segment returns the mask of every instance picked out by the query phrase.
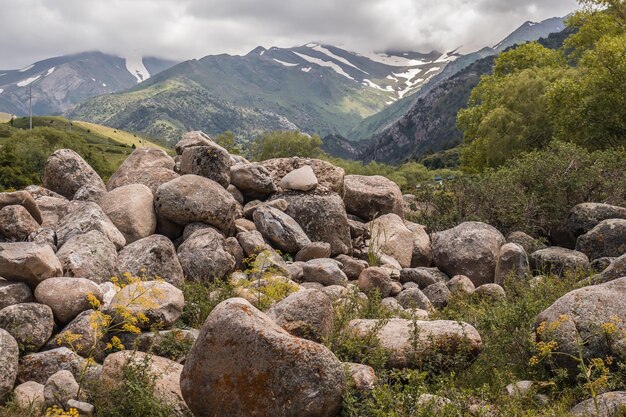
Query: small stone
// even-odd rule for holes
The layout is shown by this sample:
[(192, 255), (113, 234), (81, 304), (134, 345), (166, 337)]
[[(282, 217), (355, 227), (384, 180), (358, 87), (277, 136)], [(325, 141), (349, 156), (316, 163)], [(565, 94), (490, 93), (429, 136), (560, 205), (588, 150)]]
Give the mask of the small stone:
[(283, 177), (280, 182), (280, 187), (285, 190), (308, 191), (316, 188), (318, 184), (318, 181), (313, 170), (310, 166), (306, 165), (292, 171)]

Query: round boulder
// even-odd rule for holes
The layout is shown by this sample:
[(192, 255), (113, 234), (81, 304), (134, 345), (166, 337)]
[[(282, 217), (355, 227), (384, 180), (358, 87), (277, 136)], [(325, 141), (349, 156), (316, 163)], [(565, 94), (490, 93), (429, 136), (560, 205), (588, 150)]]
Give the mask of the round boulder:
[(315, 189), (318, 185), (318, 181), (313, 170), (310, 166), (307, 165), (290, 172), (281, 179), (280, 183), (280, 187), (284, 190), (307, 191)]
[(0, 310), (11, 305), (30, 302), (32, 301), (32, 294), (30, 288), (25, 284), (21, 282), (12, 282), (0, 278)]
[(414, 247), (414, 234), (404, 224), (401, 218), (393, 213), (380, 216), (370, 223), (371, 234), (370, 249), (376, 253), (382, 255), (382, 254), (390, 256), (398, 262), (402, 268), (409, 268), (412, 262)]
[(20, 243), (0, 243), (0, 276), (4, 277), (10, 280), (23, 282), (34, 288), (42, 281), (50, 277), (63, 275), (62, 265), (50, 246), (33, 243)]
[(522, 280), (526, 278), (530, 273), (529, 262), (528, 257), (523, 247), (515, 243), (505, 243), (500, 249), (497, 260), (494, 280), (496, 284), (503, 285), (507, 279)]
[(196, 230), (178, 249), (178, 257), (184, 273), (185, 278), (191, 281), (208, 282), (222, 279), (232, 272), (233, 272), (236, 265), (236, 259), (225, 247), (225, 239), (219, 232), (211, 228)]
[(562, 275), (569, 271), (572, 272), (579, 272), (588, 273), (590, 269), (589, 259), (584, 253), (559, 247), (549, 247), (532, 253), (529, 258), (531, 269), (537, 274), (551, 274)]
[(50, 339), (54, 326), (54, 319), (52, 310), (48, 306), (36, 303), (23, 303), (10, 306), (0, 310), (0, 328), (5, 330), (12, 335), (19, 344), (27, 351), (37, 351)]
[(178, 288), (182, 288), (184, 281), (184, 274), (173, 244), (169, 239), (161, 235), (153, 235), (148, 237), (138, 240), (128, 245), (120, 251), (117, 258), (118, 262), (117, 266), (117, 270), (122, 274), (127, 272), (134, 276), (144, 276), (151, 280), (162, 279)]
[(3, 403), (6, 398), (12, 391), (17, 377), (19, 356), (19, 350), (17, 342), (11, 334), (0, 328), (0, 404)]
[(16, 241), (26, 241), (29, 235), (37, 231), (40, 227), (39, 223), (31, 216), (27, 209), (20, 205), (10, 205), (0, 209), (0, 236), (4, 236), (7, 240)]
[(59, 277), (47, 279), (35, 288), (35, 297), (38, 302), (46, 305), (51, 308), (55, 318), (62, 323), (68, 323), (80, 313), (84, 311), (92, 308), (87, 296), (91, 295), (101, 303), (103, 300), (103, 291), (96, 283), (88, 279), (82, 278), (76, 278)]
[(344, 179), (344, 187), (345, 189), (344, 200), (347, 212), (366, 220), (371, 220), (378, 216), (393, 213), (403, 218), (403, 198), (400, 189), (396, 183), (384, 177), (380, 176), (347, 175)]
[(374, 267), (370, 267), (363, 270), (358, 277), (358, 284), (359, 288), (362, 292), (369, 293), (377, 289), (383, 299), (387, 297), (392, 293), (392, 281), (389, 273), (384, 268)]
[(264, 167), (256, 163), (251, 163), (247, 164), (238, 164), (231, 166), (230, 170), (231, 184), (237, 187), (247, 201), (266, 197), (277, 191), (277, 188), (273, 181), (271, 173)]
[(178, 174), (174, 172), (174, 160), (164, 150), (146, 147), (141, 147), (134, 150), (130, 155), (110, 178), (107, 184), (107, 189), (110, 191), (116, 188), (132, 184), (142, 184), (148, 187), (154, 194), (160, 185), (170, 181), (178, 177)]
[(576, 245), (576, 250), (584, 253), (592, 260), (604, 257), (618, 257), (626, 253), (626, 219), (609, 219), (601, 222), (585, 234), (578, 237)]
[(89, 231), (96, 230), (102, 233), (109, 240), (113, 243), (118, 250), (125, 246), (126, 242), (124, 237), (104, 212), (96, 203), (92, 202), (73, 201), (68, 204), (65, 215), (60, 221), (56, 230), (57, 234), (58, 247), (60, 248), (69, 240), (74, 236), (88, 233)]
[(116, 262), (117, 264), (117, 253), (115, 245), (98, 230), (92, 230), (84, 234), (77, 234), (68, 239), (61, 249), (56, 253), (62, 265), (65, 276), (87, 278), (98, 283), (109, 281), (112, 277), (117, 275)]
[(30, 215), (38, 224), (42, 224), (43, 220), (42, 216), (37, 203), (32, 195), (27, 190), (20, 190), (20, 191), (0, 193), (0, 209), (1, 209), (7, 206), (18, 205), (24, 207)]
[(47, 160), (44, 169), (42, 180), (43, 186), (48, 189), (58, 193), (66, 198), (71, 199), (80, 188), (87, 185), (102, 189), (106, 189), (102, 180), (93, 168), (91, 168), (75, 151), (68, 149), (59, 149), (51, 154)]
[(267, 315), (272, 319), (280, 326), (291, 334), (295, 336), (315, 341), (320, 342), (330, 335), (333, 325), (333, 316), (334, 312), (331, 300), (323, 291), (312, 289), (306, 289), (292, 294), (275, 304), (268, 310)]
[(253, 215), (254, 222), (258, 230), (263, 236), (267, 240), (276, 248), (286, 253), (294, 254), (307, 245), (311, 243), (310, 240), (297, 222), (292, 217), (277, 209), (263, 205), (256, 209)]
[(152, 235), (156, 231), (157, 220), (154, 208), (153, 195), (151, 190), (146, 186), (142, 184), (133, 184), (119, 187), (109, 192), (102, 198), (98, 202), (101, 208), (113, 223), (124, 236), (127, 244)]
[(213, 180), (225, 189), (230, 183), (230, 175), (231, 161), (229, 153), (219, 145), (212, 143), (212, 145), (188, 147), (183, 150), (180, 163), (180, 172), (183, 174), (191, 174), (201, 176)]

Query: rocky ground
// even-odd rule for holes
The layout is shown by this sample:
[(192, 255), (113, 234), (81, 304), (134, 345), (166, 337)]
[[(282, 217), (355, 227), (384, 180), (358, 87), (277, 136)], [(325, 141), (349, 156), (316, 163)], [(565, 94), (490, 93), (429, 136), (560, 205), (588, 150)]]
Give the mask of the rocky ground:
[[(481, 356), (483, 341), (476, 327), (459, 320), (441, 320), (437, 314), (455, 297), (466, 295), (492, 300), (505, 299), (511, 281), (537, 286), (547, 277), (577, 273), (582, 282), (536, 317), (536, 337), (540, 347), (537, 362), (558, 350), (561, 369), (572, 371), (593, 358), (622, 359), (626, 354), (626, 208), (590, 202), (572, 208), (565, 232), (576, 248), (548, 247), (520, 231), (506, 237), (490, 225), (469, 221), (435, 234), (410, 221), (411, 199), (384, 177), (351, 175), (325, 161), (287, 157), (254, 163), (229, 153), (199, 132), (189, 132), (176, 146), (176, 158), (156, 149), (138, 148), (106, 183), (72, 150), (58, 150), (48, 157), (42, 185), (0, 195), (0, 399), (19, 407), (54, 410), (73, 410), (82, 415), (98, 414), (95, 387), (116, 388), (134, 365), (144, 365), (153, 377), (153, 387), (176, 415), (215, 416), (338, 416), (348, 387), (364, 393), (378, 384), (375, 370), (364, 364), (341, 362), (327, 344), (336, 329), (337, 309), (363, 305), (376, 297), (391, 315), (388, 319), (357, 317), (345, 324), (352, 338), (383, 349), (385, 369), (463, 369)], [(571, 410), (571, 415), (608, 415), (626, 402), (626, 392), (603, 390)], [(203, 297), (217, 305), (193, 328), (179, 325), (184, 314)], [(417, 407), (436, 410), (429, 415), (438, 415), (452, 400), (424, 393), (416, 401)], [(516, 381), (508, 387), (511, 397), (530, 390), (532, 381)], [(186, 301), (189, 285), (212, 290)], [(487, 406), (467, 405), (469, 415), (489, 415)], [(164, 349), (174, 340), (188, 349)]]

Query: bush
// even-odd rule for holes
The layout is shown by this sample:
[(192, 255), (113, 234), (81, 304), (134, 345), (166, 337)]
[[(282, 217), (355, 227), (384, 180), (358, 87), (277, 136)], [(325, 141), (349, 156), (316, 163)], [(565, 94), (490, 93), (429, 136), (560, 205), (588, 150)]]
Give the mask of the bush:
[(261, 135), (251, 144), (250, 155), (253, 160), (260, 161), (275, 158), (299, 156), (300, 157), (316, 157), (320, 155), (322, 142), (318, 135), (310, 136), (297, 131), (275, 131)]

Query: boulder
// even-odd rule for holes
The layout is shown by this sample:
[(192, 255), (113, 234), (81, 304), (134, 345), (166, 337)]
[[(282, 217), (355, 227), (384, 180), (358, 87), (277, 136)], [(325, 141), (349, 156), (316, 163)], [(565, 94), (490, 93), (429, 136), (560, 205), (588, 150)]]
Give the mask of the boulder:
[(89, 358), (100, 361), (105, 357), (106, 343), (107, 339), (101, 333), (104, 326), (103, 321), (104, 317), (94, 310), (89, 309), (80, 313), (46, 344), (46, 348), (52, 349), (62, 347), (66, 347), (82, 357)]
[(92, 297), (100, 302), (103, 302), (103, 291), (96, 283), (88, 279), (82, 278), (77, 278), (55, 277), (46, 280), (37, 286), (35, 290), (35, 297), (38, 303), (44, 304), (51, 308), (55, 318), (61, 323), (67, 323), (74, 319), (79, 313), (93, 308), (87, 296)]
[(178, 247), (178, 257), (183, 270), (184, 275), (187, 280), (203, 282), (207, 283), (216, 280), (221, 280), (234, 271), (236, 264), (236, 260), (234, 256), (225, 249), (225, 239), (219, 232), (211, 228), (197, 230), (184, 242)]
[(73, 198), (73, 200), (78, 201), (93, 202), (97, 203), (100, 200), (106, 195), (107, 191), (106, 189), (101, 188), (98, 186), (89, 185), (85, 185), (78, 189)]
[(23, 383), (29, 381), (33, 381), (41, 384), (45, 384), (49, 377), (58, 371), (63, 370), (69, 370), (73, 374), (75, 378), (80, 378), (85, 370), (85, 360), (69, 349), (64, 347), (26, 355), (20, 361), (17, 383)]
[(104, 311), (113, 315), (116, 308), (122, 308), (130, 313), (135, 317), (141, 316), (145, 316), (148, 320), (139, 320), (137, 326), (143, 329), (149, 329), (153, 326), (165, 328), (169, 327), (174, 324), (181, 314), (184, 306), (184, 296), (181, 290), (168, 283), (159, 281), (148, 281), (130, 284), (118, 291)]
[(152, 191), (146, 186), (142, 184), (132, 184), (119, 187), (107, 193), (98, 203), (104, 212), (118, 229), (124, 236), (127, 244), (131, 243), (154, 234), (157, 223), (157, 219), (155, 211)]
[[(607, 283), (585, 287), (571, 291), (557, 300), (548, 308), (538, 315), (536, 322), (537, 339), (548, 341), (556, 341), (558, 345), (558, 351), (578, 357), (580, 348), (584, 359), (613, 357), (617, 359), (626, 357), (626, 344), (621, 336), (626, 330), (626, 323), (622, 319), (626, 306), (626, 276)], [(572, 372), (576, 372), (577, 362), (563, 355), (557, 355), (555, 359), (569, 368)], [(585, 340), (584, 344), (580, 346), (579, 340)]]
[(17, 376), (18, 370), (19, 352), (18, 343), (12, 335), (6, 331), (0, 328), (0, 404), (3, 404), (8, 395), (12, 392)]
[(451, 278), (446, 284), (452, 295), (463, 294), (471, 294), (475, 292), (475, 287), (472, 281), (467, 277), (462, 275), (458, 275)]
[(302, 247), (298, 252), (294, 259), (297, 262), (305, 262), (312, 259), (326, 258), (330, 258), (331, 254), (331, 247), (329, 243), (323, 242), (310, 242)]
[(210, 179), (221, 185), (225, 189), (230, 183), (230, 175), (231, 161), (229, 153), (223, 148), (214, 143), (206, 146), (198, 146), (188, 147), (183, 150), (180, 163), (180, 170), (181, 174), (189, 174), (196, 175)]
[(411, 266), (414, 246), (414, 234), (404, 224), (401, 218), (393, 213), (380, 216), (370, 223), (371, 235), (370, 250), (377, 254), (385, 254), (396, 260), (402, 268), (408, 268)]
[(330, 350), (320, 344), (292, 336), (245, 300), (235, 297), (220, 303), (211, 313), (205, 322), (198, 339), (192, 348), (185, 363), (180, 382), (182, 392), (188, 406), (195, 415), (246, 416), (266, 416), (335, 417), (341, 409), (341, 397), (345, 382), (344, 368)]
[(70, 201), (62, 197), (60, 198), (54, 197), (43, 196), (37, 199), (37, 204), (42, 216), (42, 227), (56, 229), (60, 220), (65, 214), (69, 202)]
[(28, 237), (28, 242), (30, 242), (41, 245), (48, 245), (55, 253), (57, 250), (57, 239), (55, 230), (50, 228), (41, 228), (34, 232)]
[(451, 359), (450, 366), (461, 367), (469, 363), (480, 351), (482, 347), (482, 341), (479, 334), (473, 326), (462, 322), (441, 320), (429, 321), (398, 319), (389, 319), (385, 324), (375, 319), (358, 319), (350, 321), (349, 326), (357, 337), (369, 338), (375, 336), (382, 347), (388, 350), (389, 354), (387, 365), (393, 368), (415, 368), (422, 369), (425, 365), (429, 369), (441, 365), (438, 361)]
[(576, 272), (588, 273), (590, 269), (589, 259), (584, 253), (559, 247), (550, 247), (534, 252), (529, 256), (530, 266), (535, 274), (551, 274), (562, 275), (569, 271)]
[(400, 282), (402, 283), (413, 282), (418, 284), (419, 288), (425, 288), (428, 286), (437, 282), (447, 282), (450, 278), (436, 267), (431, 268), (425, 267), (418, 267), (416, 268), (405, 268), (400, 271)]
[(45, 404), (43, 391), (45, 386), (33, 381), (28, 381), (17, 386), (13, 392), (13, 401), (19, 408), (28, 410), (31, 409), (39, 409), (43, 408)]
[(146, 147), (141, 147), (134, 150), (111, 177), (107, 184), (107, 189), (110, 191), (123, 186), (133, 184), (142, 184), (150, 188), (153, 194), (154, 194), (160, 185), (170, 181), (180, 176), (173, 171), (174, 167), (174, 161), (165, 151), (158, 149)]
[(349, 280), (357, 280), (363, 270), (369, 267), (369, 265), (367, 261), (356, 259), (351, 257), (343, 254), (336, 257), (335, 259), (341, 263), (340, 268), (345, 274)]
[(6, 307), (17, 304), (24, 303), (32, 302), (32, 294), (30, 288), (25, 284), (21, 282), (12, 282), (0, 278), (0, 310)]
[(435, 307), (440, 308), (446, 307), (452, 295), (451, 291), (447, 287), (446, 283), (442, 282), (437, 282), (423, 289), (423, 293)]
[(32, 195), (27, 190), (20, 190), (20, 191), (0, 193), (0, 209), (9, 206), (18, 205), (23, 207), (37, 223), (41, 225), (43, 221), (43, 219), (37, 203)]
[(51, 337), (54, 326), (54, 319), (52, 310), (48, 306), (35, 303), (23, 303), (6, 307), (0, 311), (0, 329), (3, 329), (13, 336), (20, 346), (26, 351), (38, 351)]
[(289, 273), (287, 269), (287, 265), (283, 258), (275, 250), (265, 250), (257, 254), (251, 267), (251, 274), (249, 274), (252, 279), (259, 279), (267, 273), (274, 275), (289, 276)]
[(102, 233), (107, 239), (113, 243), (118, 250), (125, 246), (126, 242), (124, 237), (103, 211), (96, 203), (92, 202), (73, 201), (68, 204), (65, 216), (60, 221), (56, 231), (57, 235), (58, 247), (61, 248), (69, 240), (74, 236), (88, 233), (89, 231), (96, 230)]
[(528, 257), (523, 247), (515, 243), (506, 243), (501, 247), (497, 258), (494, 282), (503, 286), (507, 279), (521, 280), (525, 279), (530, 273), (529, 262)]
[(607, 204), (600, 203), (586, 202), (574, 206), (570, 211), (568, 218), (566, 222), (565, 229), (572, 239), (572, 243), (575, 243), (576, 238), (588, 232), (604, 220), (613, 219), (626, 219), (626, 208)]
[(98, 230), (92, 230), (82, 234), (76, 234), (69, 238), (63, 246), (57, 253), (57, 256), (62, 265), (65, 276), (86, 278), (98, 283), (109, 281), (112, 277), (117, 275), (118, 271), (116, 267), (117, 263), (117, 253), (115, 245), (102, 233)]
[(334, 312), (331, 299), (323, 291), (312, 289), (306, 289), (292, 294), (275, 304), (267, 311), (267, 315), (277, 324), (291, 334), (295, 336), (319, 342), (323, 341), (331, 334), (333, 327), (333, 318)]
[(477, 296), (489, 298), (495, 301), (506, 299), (506, 293), (504, 289), (500, 285), (493, 283), (487, 283), (489, 284), (484, 284), (476, 288), (474, 292)]
[(245, 256), (248, 257), (255, 255), (262, 252), (266, 250), (272, 250), (271, 246), (265, 242), (261, 233), (255, 230), (254, 231), (240, 232), (237, 235), (237, 239), (244, 252)]
[(144, 276), (151, 280), (162, 279), (178, 288), (182, 288), (184, 281), (184, 277), (183, 270), (178, 258), (175, 247), (169, 239), (161, 235), (153, 235), (148, 237), (138, 240), (128, 245), (119, 252), (117, 259), (117, 268), (120, 273), (129, 273), (134, 276)]
[(10, 280), (23, 282), (33, 288), (46, 278), (63, 275), (62, 266), (50, 246), (31, 243), (0, 243), (0, 276), (4, 277)]
[(344, 192), (344, 181), (345, 171), (341, 168), (335, 166), (328, 162), (316, 159), (312, 159), (294, 157), (290, 158), (279, 158), (267, 160), (260, 162), (271, 174), (276, 187), (280, 187), (280, 182), (286, 175), (295, 170), (306, 166), (310, 166), (318, 182), (317, 190), (324, 192), (333, 192), (342, 196)]
[(521, 231), (517, 231), (510, 233), (507, 237), (507, 243), (515, 243), (521, 246), (527, 254), (533, 253), (541, 249), (545, 249), (547, 246), (531, 236)]
[(19, 205), (10, 205), (0, 209), (0, 236), (4, 236), (5, 239), (12, 241), (26, 241), (29, 235), (37, 231), (40, 227), (39, 223), (35, 220), (23, 206)]
[(155, 394), (160, 398), (173, 407), (174, 415), (179, 416), (189, 415), (189, 411), (184, 401), (179, 382), (182, 370), (182, 365), (165, 358), (140, 352), (125, 350), (108, 355), (103, 364), (102, 373), (102, 378), (103, 385), (109, 389), (116, 389), (124, 378), (124, 369), (129, 366), (144, 370), (147, 376), (153, 379)]
[(88, 185), (102, 189), (106, 189), (104, 183), (94, 169), (89, 166), (77, 153), (69, 149), (59, 149), (51, 154), (45, 163), (42, 181), (44, 187), (57, 193), (69, 199), (73, 198), (76, 192), (82, 187)]
[(256, 227), (266, 240), (273, 244), (274, 247), (286, 253), (295, 254), (306, 245), (311, 244), (310, 240), (297, 222), (292, 217), (277, 209), (266, 206), (261, 206), (255, 210), (253, 217)]
[(294, 219), (302, 228), (311, 241), (328, 242), (331, 246), (331, 254), (335, 256), (341, 254), (350, 254), (352, 250), (351, 238), (345, 210), (342, 199), (337, 194), (331, 193), (322, 194), (316, 191), (307, 193), (290, 193), (279, 196), (288, 202), (286, 213)]
[(155, 194), (155, 206), (160, 217), (182, 226), (195, 222), (202, 222), (215, 227), (228, 234), (234, 231), (234, 225), (237, 203), (231, 195), (217, 183), (204, 177), (193, 175), (184, 175), (160, 186)]
[(195, 329), (183, 329), (176, 328), (169, 330), (145, 332), (138, 335), (128, 334), (123, 335), (122, 342), (127, 349), (136, 350), (161, 356), (179, 363), (183, 363), (187, 354), (187, 349), (176, 348), (172, 349), (173, 345), (179, 347), (191, 347), (198, 337), (199, 331)]
[(245, 201), (244, 197), (240, 190), (235, 186), (231, 183), (226, 189), (240, 205), (243, 205)]
[(361, 272), (358, 278), (358, 286), (361, 291), (367, 294), (377, 289), (382, 299), (388, 297), (392, 291), (392, 281), (389, 273), (385, 269), (378, 267), (368, 267)]
[(268, 206), (279, 210), (283, 212), (287, 209), (288, 205), (287, 201), (283, 199), (278, 199), (264, 202), (258, 200), (254, 200), (247, 203), (243, 209), (243, 215), (249, 219), (253, 219), (254, 212), (261, 206)]
[(308, 282), (316, 282), (326, 286), (331, 285), (346, 285), (348, 281), (347, 277), (339, 267), (339, 262), (332, 259), (314, 259), (303, 263), (303, 281)]
[(626, 219), (609, 219), (601, 222), (585, 234), (578, 237), (576, 245), (576, 250), (585, 254), (588, 258), (592, 260), (604, 257), (618, 257), (626, 253)]
[(418, 288), (409, 288), (405, 289), (396, 296), (397, 300), (402, 307), (406, 309), (414, 309), (429, 310), (433, 308), (432, 304), (428, 297)]
[(626, 276), (626, 253), (612, 261), (610, 265), (604, 270), (599, 274), (594, 275), (590, 280), (594, 283), (602, 283), (612, 281), (612, 280)]
[(369, 366), (361, 364), (353, 363), (343, 363), (347, 370), (347, 373), (351, 381), (355, 388), (359, 391), (369, 391), (373, 390), (376, 386), (378, 379), (375, 373), (374, 369)]
[(620, 415), (619, 413), (626, 409), (626, 391), (613, 391), (599, 394), (596, 399), (599, 410), (596, 409), (595, 400), (591, 398), (578, 404), (570, 410), (569, 415), (572, 417), (616, 417)]
[(318, 181), (313, 170), (310, 166), (306, 165), (287, 173), (280, 181), (280, 187), (284, 190), (307, 191), (315, 189), (318, 185)]
[(28, 192), (36, 201), (43, 197), (51, 197), (63, 199), (67, 199), (59, 194), (55, 192), (38, 185), (29, 185), (23, 189)]
[(494, 282), (496, 263), (501, 246), (506, 242), (503, 235), (495, 228), (484, 223), (476, 222), (465, 222), (453, 228), (432, 235), (433, 256), (435, 265), (449, 276), (464, 275), (471, 279), (475, 286)]
[(239, 164), (231, 166), (230, 171), (230, 180), (232, 185), (236, 186), (243, 196), (245, 200), (249, 201), (254, 199), (265, 198), (277, 191), (277, 188), (273, 180), (271, 173), (264, 167), (256, 163), (251, 163), (247, 164)]
[(366, 220), (372, 220), (376, 217), (392, 213), (402, 217), (404, 215), (402, 194), (397, 184), (387, 178), (380, 176), (347, 175), (344, 179), (344, 187), (345, 189), (344, 200), (347, 212)]
[(66, 370), (61, 370), (50, 376), (44, 386), (44, 400), (47, 407), (57, 406), (63, 409), (67, 406), (68, 401), (77, 398), (79, 391), (79, 386), (71, 372)]
[(426, 231), (425, 227), (415, 223), (409, 222), (405, 222), (406, 228), (410, 230), (413, 234), (413, 252), (410, 266), (413, 268), (418, 267), (430, 267), (432, 263), (432, 250), (430, 236)]
[(215, 144), (211, 137), (205, 133), (201, 131), (191, 131), (183, 134), (180, 140), (176, 143), (175, 148), (177, 155), (182, 155), (185, 149), (198, 146), (211, 146)]

